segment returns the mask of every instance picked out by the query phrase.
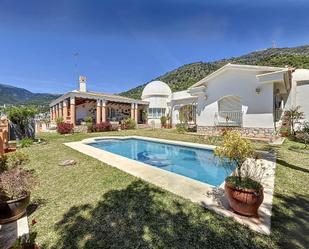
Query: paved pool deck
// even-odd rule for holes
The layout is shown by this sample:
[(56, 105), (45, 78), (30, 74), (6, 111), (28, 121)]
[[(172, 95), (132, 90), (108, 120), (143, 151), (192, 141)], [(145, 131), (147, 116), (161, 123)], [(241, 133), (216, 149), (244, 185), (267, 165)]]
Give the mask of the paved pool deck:
[(0, 226), (0, 248), (3, 249), (9, 249), (14, 243), (18, 237), (29, 233), (29, 229), (28, 224), (27, 217), (26, 215), (16, 221), (9, 223), (1, 225)]
[(266, 168), (262, 182), (264, 189), (264, 200), (259, 210), (259, 218), (241, 216), (235, 213), (230, 209), (227, 201), (224, 195), (224, 183), (217, 187), (183, 176), (157, 168), (153, 166), (137, 161), (109, 152), (90, 146), (89, 143), (97, 142), (104, 139), (119, 139), (134, 138), (165, 143), (213, 150), (216, 146), (176, 141), (137, 136), (129, 136), (121, 137), (118, 136), (114, 137), (99, 137), (87, 139), (81, 141), (65, 143), (65, 145), (75, 150), (104, 162), (123, 171), (160, 187), (175, 194), (199, 204), (220, 214), (234, 219), (238, 222), (260, 233), (269, 235), (271, 227), (271, 213), (273, 196), (276, 161), (276, 155), (266, 152), (261, 152), (262, 158), (257, 160)]

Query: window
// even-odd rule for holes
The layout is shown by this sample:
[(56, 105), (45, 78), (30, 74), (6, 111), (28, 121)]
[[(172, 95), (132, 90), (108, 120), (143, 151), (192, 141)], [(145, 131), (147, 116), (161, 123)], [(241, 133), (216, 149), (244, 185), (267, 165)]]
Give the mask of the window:
[(167, 109), (163, 108), (149, 108), (148, 111), (148, 118), (160, 118), (165, 115), (165, 110)]
[(297, 86), (309, 85), (309, 81), (298, 81), (297, 84)]

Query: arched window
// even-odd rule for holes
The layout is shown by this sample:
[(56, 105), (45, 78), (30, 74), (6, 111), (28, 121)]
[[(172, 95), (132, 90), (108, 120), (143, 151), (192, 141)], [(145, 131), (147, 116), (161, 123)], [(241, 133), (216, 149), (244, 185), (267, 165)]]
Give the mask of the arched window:
[(242, 124), (242, 106), (240, 97), (230, 95), (232, 96), (226, 96), (218, 100), (218, 106), (217, 121), (218, 125), (237, 126), (241, 126)]
[(218, 108), (219, 112), (241, 112), (242, 110), (242, 106), (240, 97), (236, 96), (226, 96), (222, 98), (218, 101)]

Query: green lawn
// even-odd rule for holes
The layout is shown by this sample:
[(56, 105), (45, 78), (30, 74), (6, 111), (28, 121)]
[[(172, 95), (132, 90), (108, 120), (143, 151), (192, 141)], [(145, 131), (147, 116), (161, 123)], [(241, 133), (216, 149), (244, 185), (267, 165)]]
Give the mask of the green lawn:
[[(275, 193), (272, 220), (272, 236), (265, 236), (255, 233), (230, 219), (216, 214), (184, 199), (73, 150), (63, 145), (64, 142), (81, 140), (87, 137), (103, 135), (98, 134), (79, 134), (68, 136), (61, 136), (56, 134), (42, 135), (49, 142), (45, 145), (34, 145), (23, 150), (29, 154), (31, 158), (30, 168), (34, 168), (38, 175), (40, 184), (32, 193), (32, 203), (29, 208), (30, 220), (35, 218), (37, 223), (34, 229), (38, 234), (38, 242), (44, 248), (183, 248), (305, 248), (309, 243), (309, 154), (293, 152), (288, 149), (290, 145), (295, 143), (288, 141), (283, 146), (271, 147), (261, 144), (256, 144), (257, 148), (272, 149), (278, 153)], [(180, 135), (171, 130), (138, 130), (134, 131), (104, 133), (104, 135), (137, 135), (203, 143), (215, 143), (215, 140), (206, 140), (200, 137), (189, 135)], [(57, 164), (64, 159), (77, 159), (77, 165), (70, 167), (62, 167)]]

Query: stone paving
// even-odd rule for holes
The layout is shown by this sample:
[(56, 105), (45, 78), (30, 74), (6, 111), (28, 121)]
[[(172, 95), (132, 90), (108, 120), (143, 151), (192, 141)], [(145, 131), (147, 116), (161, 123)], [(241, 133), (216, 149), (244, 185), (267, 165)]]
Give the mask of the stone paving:
[(7, 249), (11, 247), (14, 243), (16, 239), (24, 234), (28, 234), (29, 232), (27, 217), (28, 216), (24, 216), (17, 221), (6, 224), (0, 225), (0, 248), (3, 249)]

